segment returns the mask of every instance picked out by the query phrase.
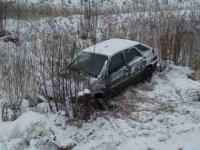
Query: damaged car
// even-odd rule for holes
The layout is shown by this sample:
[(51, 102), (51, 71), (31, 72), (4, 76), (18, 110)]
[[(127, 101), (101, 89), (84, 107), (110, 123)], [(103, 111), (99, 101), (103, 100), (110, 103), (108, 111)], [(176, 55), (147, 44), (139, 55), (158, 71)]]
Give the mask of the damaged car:
[[(123, 39), (111, 39), (95, 45), (83, 50), (72, 62), (69, 68), (78, 75), (78, 77), (73, 74), (74, 78), (74, 82), (78, 82), (74, 85), (78, 85), (78, 90), (84, 90), (84, 88), (90, 89), (95, 101), (102, 103), (107, 99), (121, 91), (129, 85), (137, 81), (142, 80), (150, 80), (152, 74), (155, 69), (158, 62), (158, 58), (153, 48), (141, 43), (134, 41)], [(83, 81), (87, 83), (83, 84)]]

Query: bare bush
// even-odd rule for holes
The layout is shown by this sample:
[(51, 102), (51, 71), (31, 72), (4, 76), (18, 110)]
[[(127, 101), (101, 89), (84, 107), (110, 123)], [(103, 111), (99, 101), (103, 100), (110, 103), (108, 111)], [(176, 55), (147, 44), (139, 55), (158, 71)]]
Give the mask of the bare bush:
[(100, 12), (99, 3), (98, 1), (90, 0), (89, 0), (84, 3), (82, 13), (80, 21), (80, 31), (81, 37), (83, 40), (92, 39), (90, 40), (94, 43), (96, 43), (97, 38), (96, 35), (98, 29), (97, 24), (98, 24), (98, 20)]
[(34, 56), (32, 59), (32, 57), (28, 50), (23, 47), (24, 46), (16, 47), (12, 44), (8, 44), (7, 50), (12, 51), (12, 47), (13, 48), (17, 49), (17, 52), (14, 53), (14, 56), (10, 56), (8, 52), (4, 57), (1, 57), (0, 61), (1, 67), (0, 65), (1, 85), (3, 88), (7, 93), (7, 97), (8, 101), (6, 107), (7, 107), (13, 111), (13, 113), (17, 115), (15, 118), (16, 119), (18, 115), (16, 114), (20, 114), (21, 110), (21, 105), (22, 101), (25, 97), (30, 100), (35, 98), (37, 91), (37, 84), (35, 76), (35, 71)]
[[(70, 100), (72, 92), (72, 86), (71, 79), (68, 83), (68, 79), (70, 79), (70, 75), (68, 68), (68, 66), (77, 51), (76, 42), (76, 38), (71, 38), (69, 34), (63, 33), (62, 33), (55, 32), (48, 34), (42, 39), (42, 43), (41, 48), (39, 51), (40, 61), (38, 68), (39, 68), (40, 84), (41, 82), (40, 89), (40, 93), (45, 96), (48, 101), (51, 111), (56, 112), (54, 111), (64, 110), (68, 115), (69, 108), (71, 104)], [(55, 108), (50, 104), (52, 100), (55, 104)]]
[(6, 0), (2, 0), (4, 1), (0, 1), (0, 32), (4, 30), (6, 24), (7, 12), (7, 7)]

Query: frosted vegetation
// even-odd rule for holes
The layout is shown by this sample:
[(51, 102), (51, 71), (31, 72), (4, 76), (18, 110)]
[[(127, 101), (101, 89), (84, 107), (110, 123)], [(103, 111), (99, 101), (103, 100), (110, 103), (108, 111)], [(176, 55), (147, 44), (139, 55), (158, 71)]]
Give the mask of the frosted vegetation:
[[(200, 132), (199, 123), (199, 110), (200, 72), (200, 4), (199, 0), (187, 1), (181, 0), (177, 1), (173, 0), (157, 1), (111, 0), (103, 1), (86, 0), (80, 1), (76, 0), (30, 0), (10, 1), (2, 0), (0, 4), (0, 112), (0, 149), (56, 149), (60, 148), (77, 149), (133, 149), (168, 149), (196, 149), (200, 147), (198, 137)], [(123, 38), (138, 41), (154, 47), (159, 57), (160, 70), (165, 70), (155, 74), (151, 83), (140, 84), (127, 88), (125, 92), (110, 100), (117, 108), (104, 112), (96, 112), (92, 114), (92, 119), (87, 123), (71, 120), (70, 113), (73, 108), (69, 99), (71, 87), (63, 81), (62, 75), (67, 73), (69, 64), (74, 56), (85, 48), (111, 38)], [(53, 92), (53, 98), (47, 97), (49, 89)], [(177, 67), (181, 65), (186, 67)]]

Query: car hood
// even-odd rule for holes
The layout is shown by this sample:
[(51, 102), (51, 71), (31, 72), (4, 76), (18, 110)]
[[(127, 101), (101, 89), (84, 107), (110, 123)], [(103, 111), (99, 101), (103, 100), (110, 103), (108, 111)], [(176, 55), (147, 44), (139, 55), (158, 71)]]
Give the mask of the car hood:
[(66, 77), (65, 78), (67, 82), (69, 88), (75, 92), (72, 93), (78, 93), (76, 92), (83, 91), (84, 89), (88, 89), (92, 90), (94, 82), (98, 80), (99, 79), (95, 77), (90, 75), (87, 73), (75, 71), (70, 71)]

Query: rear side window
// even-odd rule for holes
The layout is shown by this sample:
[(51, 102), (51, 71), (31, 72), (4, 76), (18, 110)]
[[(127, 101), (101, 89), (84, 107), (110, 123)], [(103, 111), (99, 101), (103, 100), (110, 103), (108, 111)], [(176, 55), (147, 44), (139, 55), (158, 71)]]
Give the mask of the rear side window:
[(127, 63), (128, 63), (135, 59), (142, 56), (140, 54), (135, 48), (131, 48), (133, 49), (129, 49), (125, 50), (124, 54), (125, 53)]
[(140, 44), (135, 46), (137, 48), (141, 51), (145, 52), (145, 51), (149, 50), (149, 48), (143, 45)]
[(109, 75), (115, 72), (121, 68), (125, 65), (124, 60), (122, 54), (123, 53), (118, 53), (112, 57), (109, 65), (108, 72)]

